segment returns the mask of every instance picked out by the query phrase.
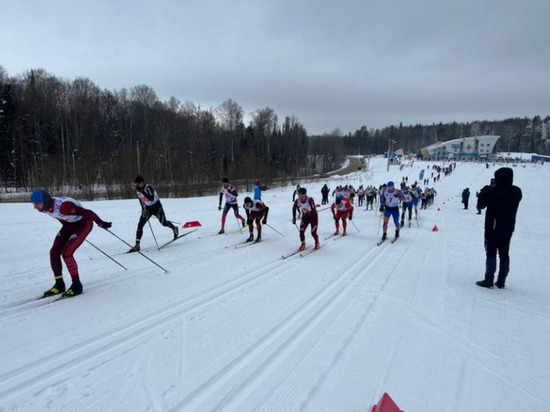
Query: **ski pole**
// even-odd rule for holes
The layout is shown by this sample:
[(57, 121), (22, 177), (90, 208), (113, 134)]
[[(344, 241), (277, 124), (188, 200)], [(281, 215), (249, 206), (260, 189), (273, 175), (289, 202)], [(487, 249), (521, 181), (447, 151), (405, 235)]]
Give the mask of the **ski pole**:
[(148, 220), (148, 224), (152, 233), (154, 240), (157, 246), (157, 248), (160, 252), (160, 248), (155, 235), (151, 225), (150, 220)]
[(242, 228), (243, 230), (245, 226), (242, 226), (242, 222), (236, 215), (235, 217), (238, 224), (239, 230), (239, 232), (242, 232)]
[(353, 220), (349, 220), (358, 232), (360, 232), (360, 231), (356, 225)]
[[(161, 269), (165, 272), (168, 273), (168, 270), (167, 270), (151, 259), (138, 250), (137, 253), (138, 253), (142, 256)], [(114, 233), (110, 230), (109, 229), (105, 229), (106, 231), (110, 233), (119, 240), (125, 244), (130, 247), (132, 247), (131, 245)]]
[(86, 242), (99, 251), (110, 259), (125, 270), (127, 270), (127, 268), (125, 267), (120, 263), (112, 257), (95, 245), (86, 239), (85, 240)]
[(265, 226), (267, 226), (273, 230), (277, 233), (279, 234), (283, 237), (285, 237), (282, 233), (277, 230), (270, 225), (266, 223)]

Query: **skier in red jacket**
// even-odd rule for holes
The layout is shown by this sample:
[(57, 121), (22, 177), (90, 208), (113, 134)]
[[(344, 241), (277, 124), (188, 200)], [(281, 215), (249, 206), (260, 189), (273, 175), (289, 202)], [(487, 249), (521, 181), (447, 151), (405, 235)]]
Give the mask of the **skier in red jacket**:
[[(111, 228), (112, 223), (101, 220), (92, 210), (83, 208), (77, 200), (67, 197), (52, 197), (45, 190), (37, 189), (32, 194), (30, 199), (37, 211), (47, 214), (61, 223), (62, 227), (56, 236), (50, 252), (50, 262), (55, 280), (54, 286), (45, 292), (44, 297), (56, 295), (62, 293), (64, 297), (71, 297), (81, 294), (83, 289), (79, 276), (78, 267), (73, 255), (77, 249), (84, 241), (93, 228), (93, 222), (105, 229)], [(61, 257), (63, 258), (72, 280), (72, 286), (66, 291), (62, 273)]]
[(335, 226), (336, 230), (334, 235), (339, 235), (339, 220), (342, 219), (342, 236), (346, 236), (347, 232), (347, 219), (351, 220), (352, 218), (354, 208), (352, 204), (347, 200), (340, 197), (337, 197), (335, 201), (331, 206), (331, 210), (333, 217), (335, 221)]

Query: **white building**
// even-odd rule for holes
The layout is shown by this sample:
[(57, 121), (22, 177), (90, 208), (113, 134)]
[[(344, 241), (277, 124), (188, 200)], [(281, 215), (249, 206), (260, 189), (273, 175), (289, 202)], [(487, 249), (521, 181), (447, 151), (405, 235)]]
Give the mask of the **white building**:
[(467, 137), (436, 143), (421, 149), (422, 155), (426, 158), (444, 158), (455, 159), (479, 157), (480, 158), (487, 158), (494, 154), (495, 145), (500, 136), (488, 135), (481, 136)]

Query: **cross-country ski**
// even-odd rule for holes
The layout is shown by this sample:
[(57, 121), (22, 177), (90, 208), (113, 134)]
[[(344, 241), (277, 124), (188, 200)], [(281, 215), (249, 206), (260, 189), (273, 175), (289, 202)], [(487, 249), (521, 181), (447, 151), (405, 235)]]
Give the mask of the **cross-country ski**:
[(198, 230), (198, 228), (196, 228), (184, 233), (179, 235), (175, 238), (169, 241), (168, 241), (159, 247), (159, 249), (162, 249), (176, 241)]
[(292, 252), (287, 253), (282, 255), (282, 259), (287, 259), (291, 257), (296, 256), (303, 252), (309, 250), (307, 249), (311, 249), (311, 247), (306, 247), (305, 249), (301, 250), (296, 250)]

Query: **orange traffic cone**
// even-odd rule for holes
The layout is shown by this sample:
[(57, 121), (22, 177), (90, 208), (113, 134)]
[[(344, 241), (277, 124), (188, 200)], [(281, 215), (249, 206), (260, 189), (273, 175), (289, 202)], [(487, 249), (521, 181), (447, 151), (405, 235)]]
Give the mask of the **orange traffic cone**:
[(439, 230), (439, 229), (437, 225), (434, 225), (433, 229), (431, 230), (434, 232), (440, 231)]

